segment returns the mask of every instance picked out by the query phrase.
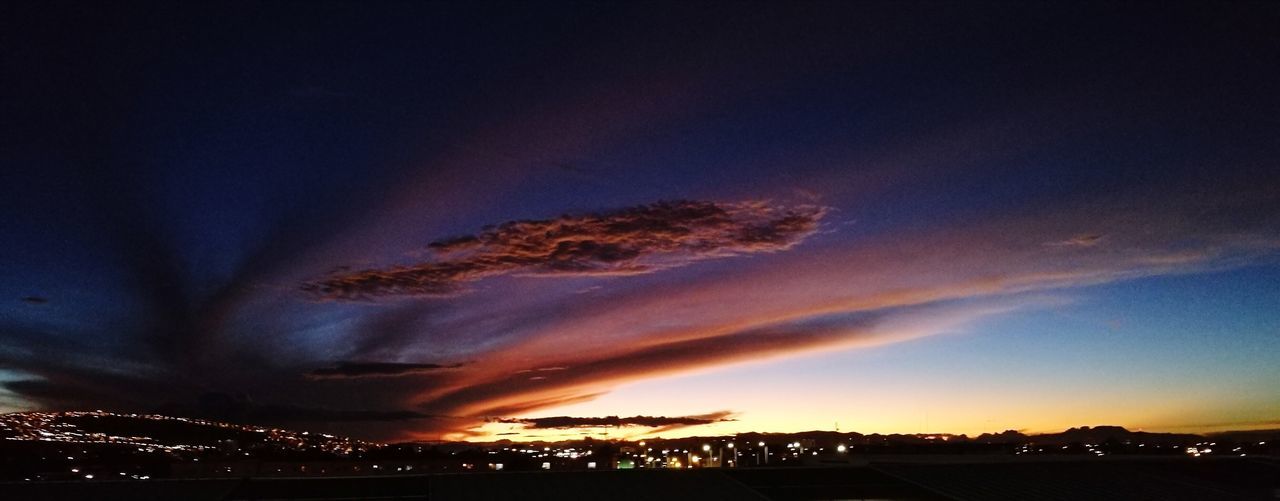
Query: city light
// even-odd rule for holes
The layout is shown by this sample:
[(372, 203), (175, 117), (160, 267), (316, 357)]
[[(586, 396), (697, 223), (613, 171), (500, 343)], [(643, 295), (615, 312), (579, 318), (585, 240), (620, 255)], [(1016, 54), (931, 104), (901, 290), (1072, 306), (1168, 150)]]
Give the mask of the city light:
[[(447, 449), (438, 453), (424, 452), (424, 444), (374, 444), (312, 432), (301, 432), (154, 415), (126, 415), (96, 411), (64, 413), (14, 413), (0, 416), (0, 439), (70, 446), (50, 451), (47, 461), (56, 462), (42, 474), (34, 472), (13, 476), (18, 480), (34, 476), (39, 480), (85, 479), (89, 473), (101, 480), (104, 471), (114, 472), (122, 479), (151, 479), (155, 472), (124, 469), (105, 470), (94, 462), (97, 455), (89, 445), (121, 446), (132, 455), (166, 457), (165, 461), (192, 464), (191, 471), (216, 476), (240, 476), (246, 474), (243, 458), (250, 457), (260, 460), (282, 452), (329, 453), (328, 460), (344, 458), (353, 462), (341, 467), (314, 468), (309, 471), (307, 465), (273, 465), (269, 471), (279, 476), (290, 474), (325, 475), (424, 472), (486, 471), (495, 472), (524, 469), (567, 470), (724, 467), (735, 468), (776, 465), (795, 465), (798, 459), (829, 454), (847, 455), (858, 444), (892, 447), (911, 454), (927, 443), (945, 448), (943, 437), (1015, 456), (1037, 454), (1067, 454), (1098, 457), (1122, 454), (1177, 452), (1194, 458), (1227, 455), (1235, 457), (1265, 454), (1266, 441), (1233, 442), (1222, 439), (1184, 441), (1169, 437), (1162, 442), (1141, 442), (1138, 435), (1123, 441), (1044, 439), (1033, 436), (993, 445), (985, 439), (943, 434), (918, 435), (814, 438), (785, 437), (786, 454), (771, 454), (767, 442), (758, 441), (759, 450), (739, 451), (736, 442), (723, 438), (708, 438), (624, 440), (522, 444), (511, 442), (492, 444), (440, 444)], [(195, 439), (183, 444), (170, 437), (165, 443), (144, 435), (150, 423), (181, 423), (209, 427), (260, 440), (256, 442), (237, 442), (208, 436), (206, 431), (189, 436)], [(134, 433), (86, 431), (85, 426), (105, 417), (135, 419)], [(385, 453), (406, 448), (417, 452), (423, 460), (414, 464), (394, 460)], [(364, 454), (377, 452), (378, 461), (365, 462)], [(752, 456), (742, 462), (740, 452)], [(488, 460), (475, 461), (479, 454)]]

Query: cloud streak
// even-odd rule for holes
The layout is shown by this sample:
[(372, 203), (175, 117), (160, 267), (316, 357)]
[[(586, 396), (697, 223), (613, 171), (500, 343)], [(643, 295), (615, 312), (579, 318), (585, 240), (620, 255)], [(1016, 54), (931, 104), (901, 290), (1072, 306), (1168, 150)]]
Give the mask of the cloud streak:
[(364, 362), (344, 361), (329, 367), (315, 369), (307, 375), (314, 379), (339, 378), (392, 377), (433, 372), (443, 370), (460, 368), (465, 364), (406, 363), (384, 362)]
[[(177, 412), (243, 421), (327, 423), (327, 431), (384, 439), (476, 438), (486, 436), (485, 420), (493, 416), (516, 417), (593, 400), (625, 383), (732, 364), (763, 361), (803, 353), (875, 345), (946, 332), (969, 321), (1017, 309), (1039, 307), (1035, 293), (1142, 277), (1241, 266), (1276, 253), (1274, 215), (1258, 221), (1234, 222), (1206, 209), (1160, 213), (1091, 201), (1067, 204), (1048, 212), (1003, 215), (941, 227), (840, 239), (834, 247), (827, 237), (766, 260), (745, 260), (688, 276), (673, 271), (622, 287), (606, 287), (592, 295), (572, 294), (577, 284), (555, 294), (523, 294), (548, 289), (544, 280), (513, 281), (445, 301), (405, 301), (387, 305), (299, 302), (308, 312), (353, 311), (358, 315), (326, 317), (322, 328), (292, 334), (329, 348), (309, 357), (288, 358), (281, 349), (292, 344), (257, 345), (267, 357), (248, 374), (228, 373), (198, 387), (162, 375), (119, 380), (101, 377), (99, 359), (78, 361), (79, 371), (35, 370), (32, 359), (77, 362), (57, 354), (74, 350), (68, 346), (19, 343), (36, 353), (0, 352), (0, 359), (50, 382), (13, 384), (10, 391), (57, 408), (99, 402), (103, 408), (149, 408), (150, 402), (187, 398), (209, 390), (238, 394), (252, 391), (255, 403), (176, 407)], [(432, 254), (446, 261), (486, 252), (483, 239), (441, 241)], [(39, 331), (9, 330), (7, 341), (50, 340)], [(376, 360), (477, 360), (460, 369), (443, 363), (368, 362)], [(1107, 235), (1098, 245), (1045, 245), (1079, 239), (1080, 235)], [(1233, 201), (1267, 206), (1272, 198), (1234, 193)], [(659, 262), (672, 256), (652, 252), (640, 262)], [(560, 411), (606, 416), (619, 411)], [(675, 254), (686, 262), (709, 257)], [(528, 267), (504, 275), (535, 274)], [(365, 423), (385, 422), (374, 430)]]
[(754, 201), (729, 203), (681, 200), (660, 202), (599, 213), (561, 216), (553, 219), (510, 221), (473, 234), (430, 243), (427, 247), (434, 259), (413, 265), (340, 273), (303, 285), (301, 289), (326, 299), (346, 300), (380, 296), (448, 296), (463, 292), (467, 283), (502, 275), (539, 276), (564, 275), (634, 275), (687, 265), (695, 261), (746, 254), (787, 250), (815, 231), (827, 209), (810, 205), (790, 207)]
[[(527, 373), (470, 376), (452, 391), (427, 397), (421, 408), (436, 412), (465, 416), (509, 415), (589, 400), (625, 381), (677, 374), (698, 368), (761, 360), (835, 346), (868, 346), (934, 334), (982, 317), (1036, 304), (1035, 300), (1023, 300), (1017, 303), (961, 306), (944, 303), (927, 304), (850, 314), (825, 315), (772, 325), (757, 326), (743, 330), (716, 333), (709, 329), (703, 337), (659, 342), (660, 335), (655, 335), (652, 344), (635, 343), (620, 347), (618, 352), (568, 352), (556, 361), (574, 363), (565, 370), (547, 373), (542, 379), (534, 381), (527, 378)], [(518, 356), (523, 348), (515, 347), (509, 351)]]
[(1051, 247), (1092, 247), (1098, 245), (1104, 239), (1104, 235), (1096, 234), (1083, 234), (1065, 240), (1045, 243), (1045, 245)]
[(491, 418), (489, 422), (522, 425), (527, 429), (557, 429), (603, 427), (643, 427), (658, 428), (683, 427), (703, 425), (732, 420), (733, 413), (729, 411), (720, 411), (701, 415), (681, 416), (642, 416), (622, 417), (616, 416), (586, 417), (559, 416), (536, 418)]
[[(809, 352), (869, 346), (948, 332), (973, 320), (1029, 308), (1053, 307), (1063, 301), (1057, 290), (1158, 275), (1194, 273), (1257, 262), (1278, 250), (1273, 221), (1229, 222), (1214, 212), (1152, 214), (1148, 211), (1092, 200), (1059, 207), (1050, 212), (1009, 215), (947, 227), (863, 237), (836, 250), (823, 248), (820, 242), (776, 259), (726, 269), (723, 274), (706, 273), (681, 288), (665, 284), (603, 292), (602, 298), (568, 301), (550, 321), (523, 332), (515, 341), (484, 354), (485, 366), (424, 391), (413, 400), (426, 412), (463, 416), (515, 416), (607, 392), (626, 382)], [(1106, 235), (1104, 245), (1045, 246), (1045, 242), (1097, 241), (1080, 235)], [(1192, 250), (1195, 259), (1153, 262), (1152, 257)], [(511, 367), (564, 366), (565, 370), (542, 373), (509, 371)]]

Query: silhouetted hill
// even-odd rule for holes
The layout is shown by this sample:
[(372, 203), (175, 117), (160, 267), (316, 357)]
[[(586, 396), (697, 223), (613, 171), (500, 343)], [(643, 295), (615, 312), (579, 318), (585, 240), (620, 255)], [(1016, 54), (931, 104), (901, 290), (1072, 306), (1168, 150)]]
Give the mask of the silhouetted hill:
[(1137, 442), (1152, 444), (1178, 444), (1195, 441), (1205, 437), (1192, 434), (1156, 433), (1137, 431), (1131, 431), (1119, 426), (1084, 426), (1076, 428), (1072, 428), (1060, 433), (1035, 435), (1028, 437), (1031, 441), (1042, 444), (1061, 444), (1082, 443), (1091, 444)]
[(137, 447), (182, 450), (193, 450), (223, 448), (248, 448), (345, 454), (379, 445), (331, 435), (169, 416), (136, 414), (119, 414), (107, 412), (92, 411), (88, 412), (31, 412), (0, 415), (0, 438), (15, 441), (32, 441), (50, 443), (92, 443), (125, 445)]
[(994, 434), (990, 433), (985, 433), (978, 436), (974, 440), (981, 443), (1004, 444), (1017, 444), (1029, 442), (1029, 436), (1015, 430), (1007, 430), (1002, 432)]

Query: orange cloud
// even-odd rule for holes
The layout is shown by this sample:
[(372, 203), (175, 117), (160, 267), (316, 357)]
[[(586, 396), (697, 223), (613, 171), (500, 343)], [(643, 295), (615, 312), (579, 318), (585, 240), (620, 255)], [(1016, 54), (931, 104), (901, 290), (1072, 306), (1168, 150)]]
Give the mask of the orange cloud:
[[(519, 415), (510, 409), (529, 411), (559, 407), (562, 401), (586, 400), (626, 382), (818, 350), (830, 350), (886, 343), (946, 332), (972, 320), (1017, 309), (1055, 305), (1054, 291), (1153, 275), (1196, 272), (1253, 262), (1280, 249), (1280, 242), (1263, 236), (1266, 228), (1214, 223), (1212, 215), (1156, 214), (1100, 205), (1058, 208), (1048, 213), (1011, 215), (967, 225), (866, 238), (834, 249), (816, 241), (800, 249), (698, 275), (697, 281), (656, 282), (636, 288), (604, 289), (559, 305), (556, 315), (484, 354), (485, 364), (422, 392), (411, 400), (414, 406), (472, 418), (476, 425), (487, 415)], [(1059, 242), (1106, 231), (1107, 245), (1046, 246), (1043, 242)], [(527, 372), (513, 372), (510, 367), (567, 366), (531, 381)], [(1174, 252), (1187, 259), (1154, 260), (1150, 257)]]
[(721, 203), (690, 201), (661, 202), (596, 214), (567, 215), (552, 219), (508, 222), (476, 234), (433, 242), (427, 246), (437, 259), (415, 265), (341, 273), (303, 285), (304, 290), (327, 299), (349, 299), (372, 296), (413, 295), (434, 296), (456, 294), (466, 283), (501, 275), (632, 275), (681, 266), (699, 260), (743, 254), (786, 250), (814, 232), (826, 209), (816, 206), (783, 207), (759, 202)]

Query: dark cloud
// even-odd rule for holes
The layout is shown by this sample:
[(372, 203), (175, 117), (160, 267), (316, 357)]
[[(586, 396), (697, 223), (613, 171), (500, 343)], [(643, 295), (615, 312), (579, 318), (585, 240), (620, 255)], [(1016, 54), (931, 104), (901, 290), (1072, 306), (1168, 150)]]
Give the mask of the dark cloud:
[(408, 363), (380, 362), (357, 362), (345, 361), (338, 363), (331, 367), (321, 368), (311, 371), (308, 376), (315, 379), (332, 378), (390, 377), (429, 372), (446, 369), (460, 368), (463, 364)]
[(703, 425), (724, 421), (732, 421), (731, 417), (734, 413), (727, 411), (718, 412), (701, 415), (668, 417), (664, 416), (644, 416), (622, 417), (615, 416), (595, 417), (581, 417), (561, 416), (538, 418), (492, 418), (489, 422), (519, 424), (531, 429), (554, 429), (596, 427), (622, 427), (626, 426), (657, 427), (679, 427)]
[(37, 296), (27, 296), (22, 298), (21, 297), (21, 301), (28, 304), (36, 305), (45, 304), (49, 302), (48, 298)]
[(826, 209), (810, 205), (790, 207), (760, 202), (721, 203), (698, 201), (670, 201), (626, 208), (608, 212), (580, 215), (564, 215), (554, 219), (513, 221), (485, 229), (481, 233), (437, 241), (427, 245), (433, 259), (413, 265), (336, 274), (303, 285), (304, 290), (326, 299), (354, 299), (363, 297), (401, 295), (449, 295), (459, 293), (468, 282), (501, 275), (617, 275), (640, 274), (684, 265), (703, 259), (788, 249), (815, 231)]
[(85, 368), (49, 367), (28, 371), (26, 367), (0, 359), (0, 366), (15, 367), (24, 372), (29, 372), (36, 378), (7, 381), (0, 383), (0, 388), (20, 395), (46, 408), (64, 410), (89, 409), (146, 409), (148, 400), (153, 401), (182, 390), (169, 382), (140, 376), (105, 372)]
[(161, 405), (156, 411), (163, 414), (196, 417), (231, 422), (271, 425), (292, 425), (298, 423), (325, 423), (336, 424), (345, 423), (427, 421), (445, 418), (408, 410), (394, 409), (347, 409), (327, 407), (314, 407), (275, 403), (258, 403), (245, 394), (234, 394), (219, 392), (209, 392), (199, 395), (194, 404), (172, 402)]
[(285, 423), (332, 422), (387, 422), (428, 419), (434, 416), (406, 410), (374, 410), (362, 409), (358, 410), (304, 407), (287, 405), (264, 405), (250, 407), (238, 414), (214, 414), (223, 419), (245, 422)]
[(350, 351), (339, 356), (346, 360), (392, 360), (400, 358), (406, 348), (416, 342), (440, 333), (438, 329), (429, 329), (427, 326), (431, 317), (447, 309), (445, 305), (418, 302), (414, 304), (401, 305), (368, 314), (355, 329), (360, 333), (351, 340), (352, 344)]
[(39, 399), (44, 401), (65, 402), (78, 402), (92, 396), (90, 392), (77, 388), (70, 388), (45, 380), (30, 379), (32, 380), (17, 380), (0, 382), (0, 386), (8, 391), (20, 394), (29, 399)]

